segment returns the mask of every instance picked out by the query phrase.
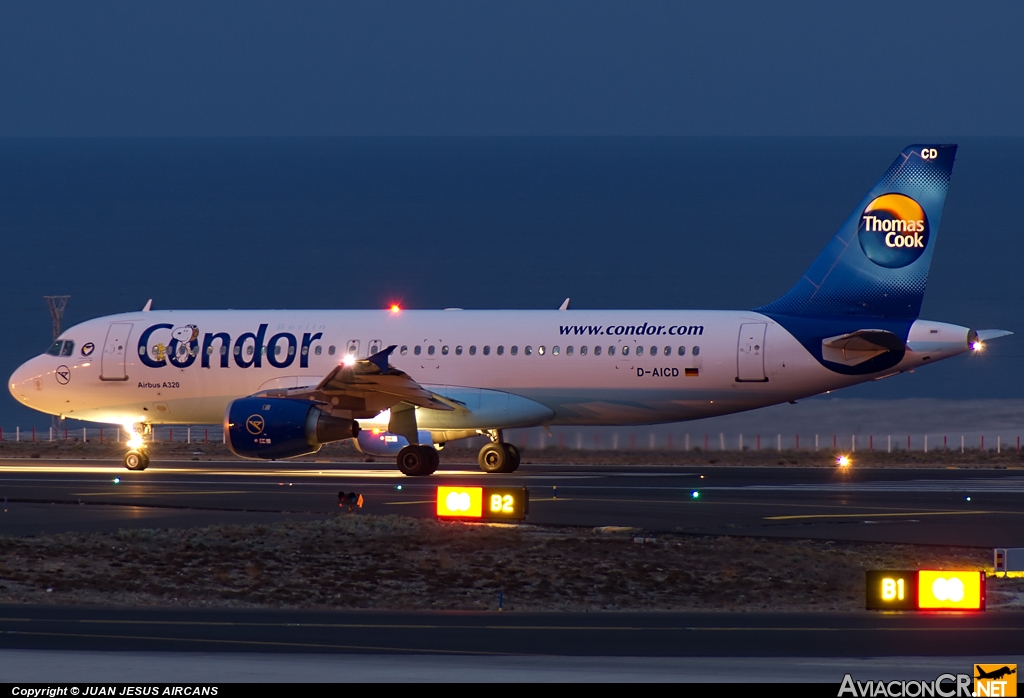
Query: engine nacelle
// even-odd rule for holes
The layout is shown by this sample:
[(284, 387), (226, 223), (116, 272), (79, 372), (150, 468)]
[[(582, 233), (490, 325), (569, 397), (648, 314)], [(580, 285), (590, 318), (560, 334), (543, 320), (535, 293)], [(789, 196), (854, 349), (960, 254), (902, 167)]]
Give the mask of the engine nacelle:
[[(356, 438), (355, 443), (358, 450), (365, 454), (377, 456), (395, 456), (408, 444), (408, 440), (403, 436), (376, 429), (362, 429)], [(423, 445), (432, 445), (431, 433), (425, 430), (418, 430), (419, 443)]]
[(358, 423), (354, 420), (331, 416), (315, 404), (304, 400), (264, 397), (246, 397), (231, 402), (225, 413), (224, 430), (227, 444), (232, 452), (244, 458), (273, 460), (315, 453), (325, 443), (356, 437), (360, 431)]

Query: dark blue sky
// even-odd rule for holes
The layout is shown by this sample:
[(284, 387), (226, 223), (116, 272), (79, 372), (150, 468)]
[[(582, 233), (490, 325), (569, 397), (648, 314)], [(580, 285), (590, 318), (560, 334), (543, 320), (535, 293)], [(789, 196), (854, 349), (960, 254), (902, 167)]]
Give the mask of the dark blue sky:
[(586, 1), (444, 2), (206, 2), (67, 2), (7, 0), (0, 7), (0, 136), (591, 135), (794, 135), (1023, 136), (1024, 4), (1008, 2), (614, 2)]

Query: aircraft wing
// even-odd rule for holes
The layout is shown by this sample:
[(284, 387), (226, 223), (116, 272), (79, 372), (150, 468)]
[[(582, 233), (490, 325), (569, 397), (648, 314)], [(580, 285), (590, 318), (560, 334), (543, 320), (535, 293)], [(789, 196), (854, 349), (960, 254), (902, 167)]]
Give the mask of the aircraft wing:
[(450, 411), (460, 408), (457, 403), (425, 389), (406, 373), (389, 364), (388, 359), (397, 346), (392, 345), (366, 359), (346, 360), (334, 368), (314, 387), (310, 386), (269, 391), (268, 395), (314, 400), (327, 404), (333, 408), (353, 412), (353, 418), (367, 418), (401, 403), (434, 410)]

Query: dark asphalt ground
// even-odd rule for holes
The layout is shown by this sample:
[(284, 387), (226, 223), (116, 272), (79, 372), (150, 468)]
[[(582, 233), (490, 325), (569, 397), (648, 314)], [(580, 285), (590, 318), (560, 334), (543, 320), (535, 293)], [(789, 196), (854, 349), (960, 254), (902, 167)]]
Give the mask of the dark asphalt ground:
[[(266, 465), (241, 462), (155, 462), (147, 471), (132, 474), (113, 461), (0, 460), (1, 534), (20, 535), (69, 531), (108, 531), (133, 527), (171, 527), (319, 518), (336, 511), (339, 490), (363, 493), (366, 513), (432, 517), (434, 487), (440, 484), (525, 484), (532, 493), (528, 523), (585, 526), (620, 525), (660, 531), (984, 546), (1024, 546), (1024, 473), (1010, 470), (884, 469), (773, 468), (525, 465), (513, 476), (488, 476), (475, 469), (444, 470), (425, 480), (403, 477), (386, 464), (290, 462)], [(312, 654), (323, 653), (638, 657), (840, 657), (1024, 655), (1024, 613), (902, 615), (858, 613), (449, 613), (79, 608), (2, 605), (0, 609), (0, 650), (24, 650)]]
[(1024, 655), (1024, 613), (899, 615), (876, 613), (601, 613), (367, 612), (239, 610), (122, 609), (0, 606), (0, 649), (318, 653), (520, 655), (682, 657), (842, 657), (1008, 655)]
[(997, 547), (1024, 545), (1024, 471), (964, 469), (859, 469), (706, 466), (699, 467), (523, 465), (515, 475), (486, 475), (471, 466), (443, 470), (429, 478), (407, 478), (387, 464), (290, 462), (273, 463), (168, 461), (155, 463), (145, 472), (132, 473), (112, 461), (59, 461), (13, 459), (0, 461), (0, 495), (6, 503), (0, 517), (0, 535), (26, 535), (72, 531), (115, 531), (122, 528), (157, 528), (318, 518), (337, 510), (338, 491), (363, 493), (366, 513), (431, 517), (434, 511), (434, 488), (440, 484), (527, 485), (531, 498), (527, 523), (584, 526), (629, 526), (655, 531)]

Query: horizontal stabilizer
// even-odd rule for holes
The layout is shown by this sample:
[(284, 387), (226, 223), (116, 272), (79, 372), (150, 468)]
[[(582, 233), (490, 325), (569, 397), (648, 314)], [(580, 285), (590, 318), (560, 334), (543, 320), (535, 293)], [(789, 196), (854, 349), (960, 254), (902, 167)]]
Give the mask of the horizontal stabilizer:
[(1008, 336), (1014, 333), (1011, 331), (995, 329), (989, 329), (985, 330), (977, 330), (977, 336), (980, 341), (984, 342), (1003, 337)]
[(859, 364), (887, 352), (905, 350), (905, 343), (897, 335), (890, 331), (877, 329), (864, 329), (849, 333), (822, 339), (822, 357), (827, 361), (852, 366)]

